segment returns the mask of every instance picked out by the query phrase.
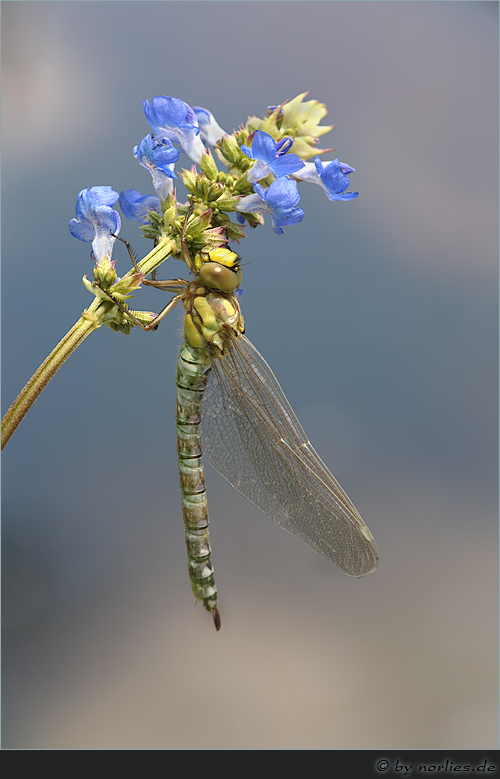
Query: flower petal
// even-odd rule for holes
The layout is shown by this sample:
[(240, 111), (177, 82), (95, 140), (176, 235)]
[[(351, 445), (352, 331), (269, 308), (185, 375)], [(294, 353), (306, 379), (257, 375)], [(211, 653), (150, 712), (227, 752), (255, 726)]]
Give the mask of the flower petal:
[(153, 97), (150, 105), (146, 99), (143, 103), (143, 110), (148, 121), (156, 135), (168, 138), (174, 144), (181, 147), (184, 152), (195, 162), (199, 163), (205, 150), (201, 137), (197, 119), (193, 109), (181, 100), (176, 98), (161, 95)]
[(217, 123), (212, 113), (206, 109), (201, 107), (195, 106), (193, 110), (196, 116), (200, 130), (201, 139), (205, 142), (213, 146), (227, 134)]
[(122, 226), (119, 214), (110, 207), (118, 200), (118, 193), (108, 186), (97, 186), (85, 189), (79, 193), (75, 210), (77, 218), (70, 221), (69, 226), (70, 233), (80, 240), (88, 242), (92, 241), (92, 249), (96, 262), (100, 262), (105, 257), (111, 258), (112, 248), (116, 238), (111, 233), (117, 234)]
[(144, 196), (137, 190), (131, 189), (120, 192), (119, 203), (122, 211), (126, 218), (132, 219), (144, 224), (148, 223), (147, 215), (150, 210), (162, 214), (161, 204), (159, 198), (152, 195)]

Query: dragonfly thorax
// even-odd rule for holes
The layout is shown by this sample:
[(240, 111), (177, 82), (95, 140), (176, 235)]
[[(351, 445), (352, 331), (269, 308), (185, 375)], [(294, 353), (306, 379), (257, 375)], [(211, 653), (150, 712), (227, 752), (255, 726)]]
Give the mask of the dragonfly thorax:
[(237, 299), (233, 295), (222, 292), (216, 291), (198, 282), (193, 282), (183, 300), (186, 311), (185, 328), (185, 335), (192, 347), (201, 348), (208, 345), (217, 347), (219, 351), (223, 352), (225, 342), (238, 336), (244, 332), (243, 320)]

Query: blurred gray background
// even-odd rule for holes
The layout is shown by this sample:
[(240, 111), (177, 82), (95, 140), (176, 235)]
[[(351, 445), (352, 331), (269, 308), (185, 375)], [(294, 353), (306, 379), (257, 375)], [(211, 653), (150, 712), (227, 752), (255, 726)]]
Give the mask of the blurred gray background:
[[(345, 576), (254, 508), (207, 465), (212, 541), (223, 628), (217, 635), (208, 614), (193, 604), (186, 564), (176, 459), (174, 368), (180, 341), (181, 312), (173, 312), (153, 335), (135, 331), (127, 338), (104, 327), (83, 344), (46, 389), (10, 441), (3, 455), (3, 746), (7, 748), (140, 749), (492, 748), (498, 745), (497, 615), (498, 3), (492, 2), (283, 2), (7, 2), (2, 4), (3, 411), (91, 300), (80, 279), (92, 271), (88, 245), (73, 240), (67, 229), (79, 190), (96, 184), (152, 192), (149, 176), (133, 159), (132, 149), (150, 129), (142, 113), (142, 100), (164, 93), (210, 109), (226, 130), (303, 91), (327, 105), (334, 130), (320, 141), (355, 169), (350, 188), (361, 193), (353, 203), (330, 203), (317, 186), (300, 186), (304, 220), (277, 237), (268, 222), (240, 244), (244, 273), (242, 306), (249, 338), (267, 358), (316, 448), (355, 503), (378, 540), (380, 570), (360, 581)], [(155, 289), (137, 294), (137, 307), (158, 311), (166, 301)], [(130, 221), (121, 230), (142, 256), (150, 247)], [(116, 245), (119, 274), (131, 265), (124, 248)], [(163, 277), (180, 273), (174, 261), (163, 266)]]

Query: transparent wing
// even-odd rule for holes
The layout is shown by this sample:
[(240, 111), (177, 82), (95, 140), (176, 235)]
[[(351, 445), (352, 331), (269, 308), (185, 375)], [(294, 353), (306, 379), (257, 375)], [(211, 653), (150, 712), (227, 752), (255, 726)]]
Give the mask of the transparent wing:
[(310, 444), (270, 367), (248, 339), (242, 336), (234, 340), (224, 356), (214, 362), (202, 404), (201, 436), (204, 456), (226, 480), (274, 521), (313, 548), (349, 575), (361, 577), (375, 570), (378, 563), (378, 553), (374, 539), (354, 506)]

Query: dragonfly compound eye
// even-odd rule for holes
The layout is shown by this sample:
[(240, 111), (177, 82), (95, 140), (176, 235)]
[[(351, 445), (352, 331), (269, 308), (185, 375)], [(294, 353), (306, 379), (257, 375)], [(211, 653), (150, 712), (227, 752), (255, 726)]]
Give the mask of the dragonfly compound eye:
[(241, 284), (242, 276), (241, 271), (239, 267), (232, 269), (215, 262), (207, 262), (201, 268), (198, 275), (201, 281), (208, 287), (229, 294), (237, 290)]

